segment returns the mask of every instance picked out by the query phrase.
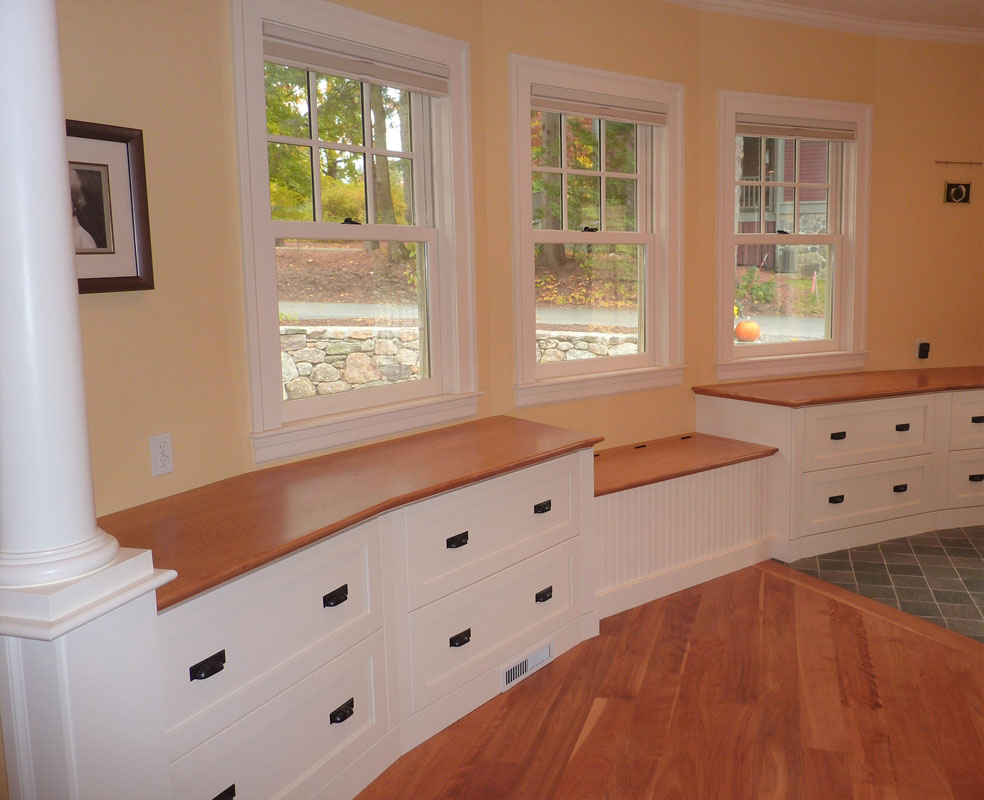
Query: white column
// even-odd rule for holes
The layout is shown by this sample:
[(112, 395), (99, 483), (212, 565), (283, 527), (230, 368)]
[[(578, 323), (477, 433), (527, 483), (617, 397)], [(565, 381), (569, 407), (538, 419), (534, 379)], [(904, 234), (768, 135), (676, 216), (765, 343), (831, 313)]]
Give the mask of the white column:
[(54, 0), (0, 0), (0, 107), (4, 112), (0, 131), (0, 299), (0, 586), (28, 586), (57, 582), (89, 573), (113, 561), (119, 544), (96, 526), (86, 416), (83, 370), (55, 8)]

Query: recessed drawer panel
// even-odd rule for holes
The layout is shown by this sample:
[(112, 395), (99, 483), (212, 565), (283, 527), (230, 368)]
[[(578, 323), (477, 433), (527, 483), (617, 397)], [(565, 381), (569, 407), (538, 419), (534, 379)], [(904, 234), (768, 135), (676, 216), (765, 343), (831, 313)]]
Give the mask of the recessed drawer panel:
[(798, 532), (800, 536), (900, 517), (932, 510), (932, 473), (934, 461), (933, 456), (918, 456), (884, 463), (870, 464), (809, 473), (802, 476), (799, 502), (800, 518)]
[(575, 461), (571, 458), (563, 458), (505, 475), (416, 504), (406, 509), (408, 574), (410, 608), (416, 608), (459, 589), (573, 536), (576, 532), (572, 522), (572, 478)]
[(984, 505), (984, 449), (953, 452), (949, 454), (947, 493), (947, 507), (955, 507)]
[(379, 528), (376, 520), (341, 533), (163, 612), (160, 616), (163, 690), (172, 759), (301, 678), (318, 665), (302, 655), (315, 649), (322, 664), (381, 627), (381, 593), (379, 571)]
[(482, 673), (575, 617), (574, 599), (580, 593), (578, 539), (566, 542), (467, 588), (410, 613), (410, 633), (413, 709), (418, 710)]
[(984, 391), (974, 390), (972, 391), (953, 391), (952, 396), (950, 431), (950, 449), (956, 450), (961, 449), (984, 448)]
[(171, 764), (170, 769), (172, 796), (176, 800), (207, 800), (230, 797), (240, 800), (284, 800), (297, 797), (307, 800), (386, 732), (388, 724), (384, 694), (384, 647), (382, 631), (370, 637)]
[(803, 458), (803, 469), (809, 471), (929, 453), (933, 448), (933, 410), (936, 399), (933, 395), (916, 396), (811, 407), (804, 411)]

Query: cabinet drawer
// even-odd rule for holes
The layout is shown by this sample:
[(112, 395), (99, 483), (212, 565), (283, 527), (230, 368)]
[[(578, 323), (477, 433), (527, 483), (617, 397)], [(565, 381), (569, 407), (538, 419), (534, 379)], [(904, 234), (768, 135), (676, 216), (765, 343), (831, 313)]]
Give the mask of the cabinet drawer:
[(977, 448), (984, 448), (984, 391), (975, 390), (971, 391), (956, 391), (952, 393), (952, 398), (950, 428), (950, 449), (957, 450)]
[(337, 773), (380, 738), (388, 727), (384, 687), (384, 646), (382, 632), (376, 634), (329, 663), (170, 765), (171, 795), (176, 800), (210, 800), (233, 796), (224, 792), (234, 785), (236, 800), (280, 800), (288, 798), (308, 798), (327, 784)]
[(955, 507), (984, 505), (984, 449), (953, 452), (949, 454), (947, 485), (947, 507)]
[(934, 456), (917, 456), (888, 462), (848, 467), (804, 474), (800, 479), (799, 516), (798, 535), (806, 535), (929, 511), (934, 507), (932, 495)]
[(341, 533), (163, 612), (160, 617), (163, 688), (169, 748), (173, 759), (359, 641), (381, 626), (381, 600), (378, 521), (373, 521)]
[(572, 483), (576, 462), (573, 458), (563, 458), (502, 476), (419, 503), (406, 509), (409, 608), (416, 608), (458, 590), (573, 536), (576, 532), (572, 519)]
[(411, 673), (413, 709), (417, 711), (563, 625), (576, 617), (576, 599), (579, 595), (579, 540), (575, 538), (410, 614)]
[(935, 395), (915, 396), (805, 408), (802, 450), (802, 470), (809, 471), (930, 453), (933, 447)]

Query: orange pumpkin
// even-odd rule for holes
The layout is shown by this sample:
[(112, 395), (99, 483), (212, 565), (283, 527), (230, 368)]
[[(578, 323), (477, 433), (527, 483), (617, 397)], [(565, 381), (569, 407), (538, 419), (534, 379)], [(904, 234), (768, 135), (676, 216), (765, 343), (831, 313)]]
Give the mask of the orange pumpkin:
[(743, 342), (753, 342), (759, 339), (760, 333), (760, 327), (758, 323), (750, 320), (744, 320), (737, 324), (734, 331), (734, 335), (737, 340)]

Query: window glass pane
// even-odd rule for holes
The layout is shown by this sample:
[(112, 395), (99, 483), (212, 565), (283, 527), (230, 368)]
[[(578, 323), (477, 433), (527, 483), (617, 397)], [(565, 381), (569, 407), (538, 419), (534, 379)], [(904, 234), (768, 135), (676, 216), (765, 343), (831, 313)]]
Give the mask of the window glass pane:
[(548, 362), (636, 354), (642, 349), (642, 314), (639, 299), (642, 295), (645, 249), (643, 245), (585, 245), (540, 243), (534, 246), (536, 306), (536, 362)]
[(532, 162), (533, 166), (561, 167), (561, 117), (560, 113), (538, 111), (534, 110), (531, 114), (531, 140)]
[(599, 156), (600, 148), (599, 137), (600, 119), (581, 116), (565, 116), (566, 124), (566, 135), (567, 167), (574, 169), (597, 170), (601, 167)]
[(801, 140), (799, 144), (800, 150), (800, 174), (798, 180), (805, 183), (819, 183), (824, 184), (828, 183), (829, 146), (827, 141), (809, 140)]
[(738, 136), (736, 140), (736, 178), (742, 180), (761, 180), (761, 137), (748, 137)]
[(765, 138), (765, 181), (790, 182), (795, 181), (795, 139), (773, 138)]
[(429, 376), (425, 301), (426, 291), (426, 248), (423, 243), (411, 242), (276, 240), (276, 252), (284, 398), (290, 400), (418, 380)]
[(636, 169), (636, 124), (625, 122), (605, 121), (606, 171), (625, 173), (634, 173)]
[(562, 176), (558, 173), (551, 173), (533, 172), (532, 177), (533, 221), (534, 229), (545, 230), (562, 230)]
[(401, 89), (372, 85), (369, 89), (371, 120), (372, 142), (373, 147), (392, 151), (412, 152), (410, 110), (410, 92)]
[(637, 209), (636, 205), (637, 189), (637, 181), (633, 179), (622, 179), (606, 178), (606, 189), (605, 230), (614, 231), (637, 231)]
[(760, 186), (752, 186), (740, 185), (735, 187), (736, 233), (761, 233), (761, 220), (760, 216), (761, 190)]
[(276, 220), (313, 220), (313, 202), (311, 148), (302, 146), (272, 143), (268, 144), (268, 155), (271, 209), (271, 217)]
[(412, 163), (410, 159), (381, 156), (374, 156), (374, 189), (375, 223), (409, 225), (414, 224), (413, 206)]
[[(734, 280), (735, 294), (735, 341), (743, 346), (765, 343), (798, 342), (829, 339), (831, 327), (830, 312), (830, 298), (833, 263), (833, 249), (831, 245), (744, 245), (736, 247)], [(740, 325), (750, 322), (755, 325)]]
[(793, 229), (795, 188), (787, 187), (765, 187), (765, 233), (792, 233)]
[(307, 72), (303, 69), (268, 62), (264, 63), (267, 130), (269, 134), (305, 138), (310, 138), (309, 103), (307, 87)]
[(347, 218), (360, 223), (366, 223), (366, 201), (364, 167), (364, 156), (359, 153), (321, 149), (321, 188), (322, 220), (332, 222), (342, 222)]
[(584, 227), (600, 228), (600, 177), (595, 177), (576, 175), (568, 175), (568, 229), (580, 230)]
[(363, 145), (363, 131), (361, 86), (359, 82), (342, 77), (323, 74), (316, 74), (318, 135), (321, 141), (355, 145)]
[(824, 188), (810, 187), (803, 187), (799, 188), (800, 196), (799, 234), (828, 234), (828, 190)]

